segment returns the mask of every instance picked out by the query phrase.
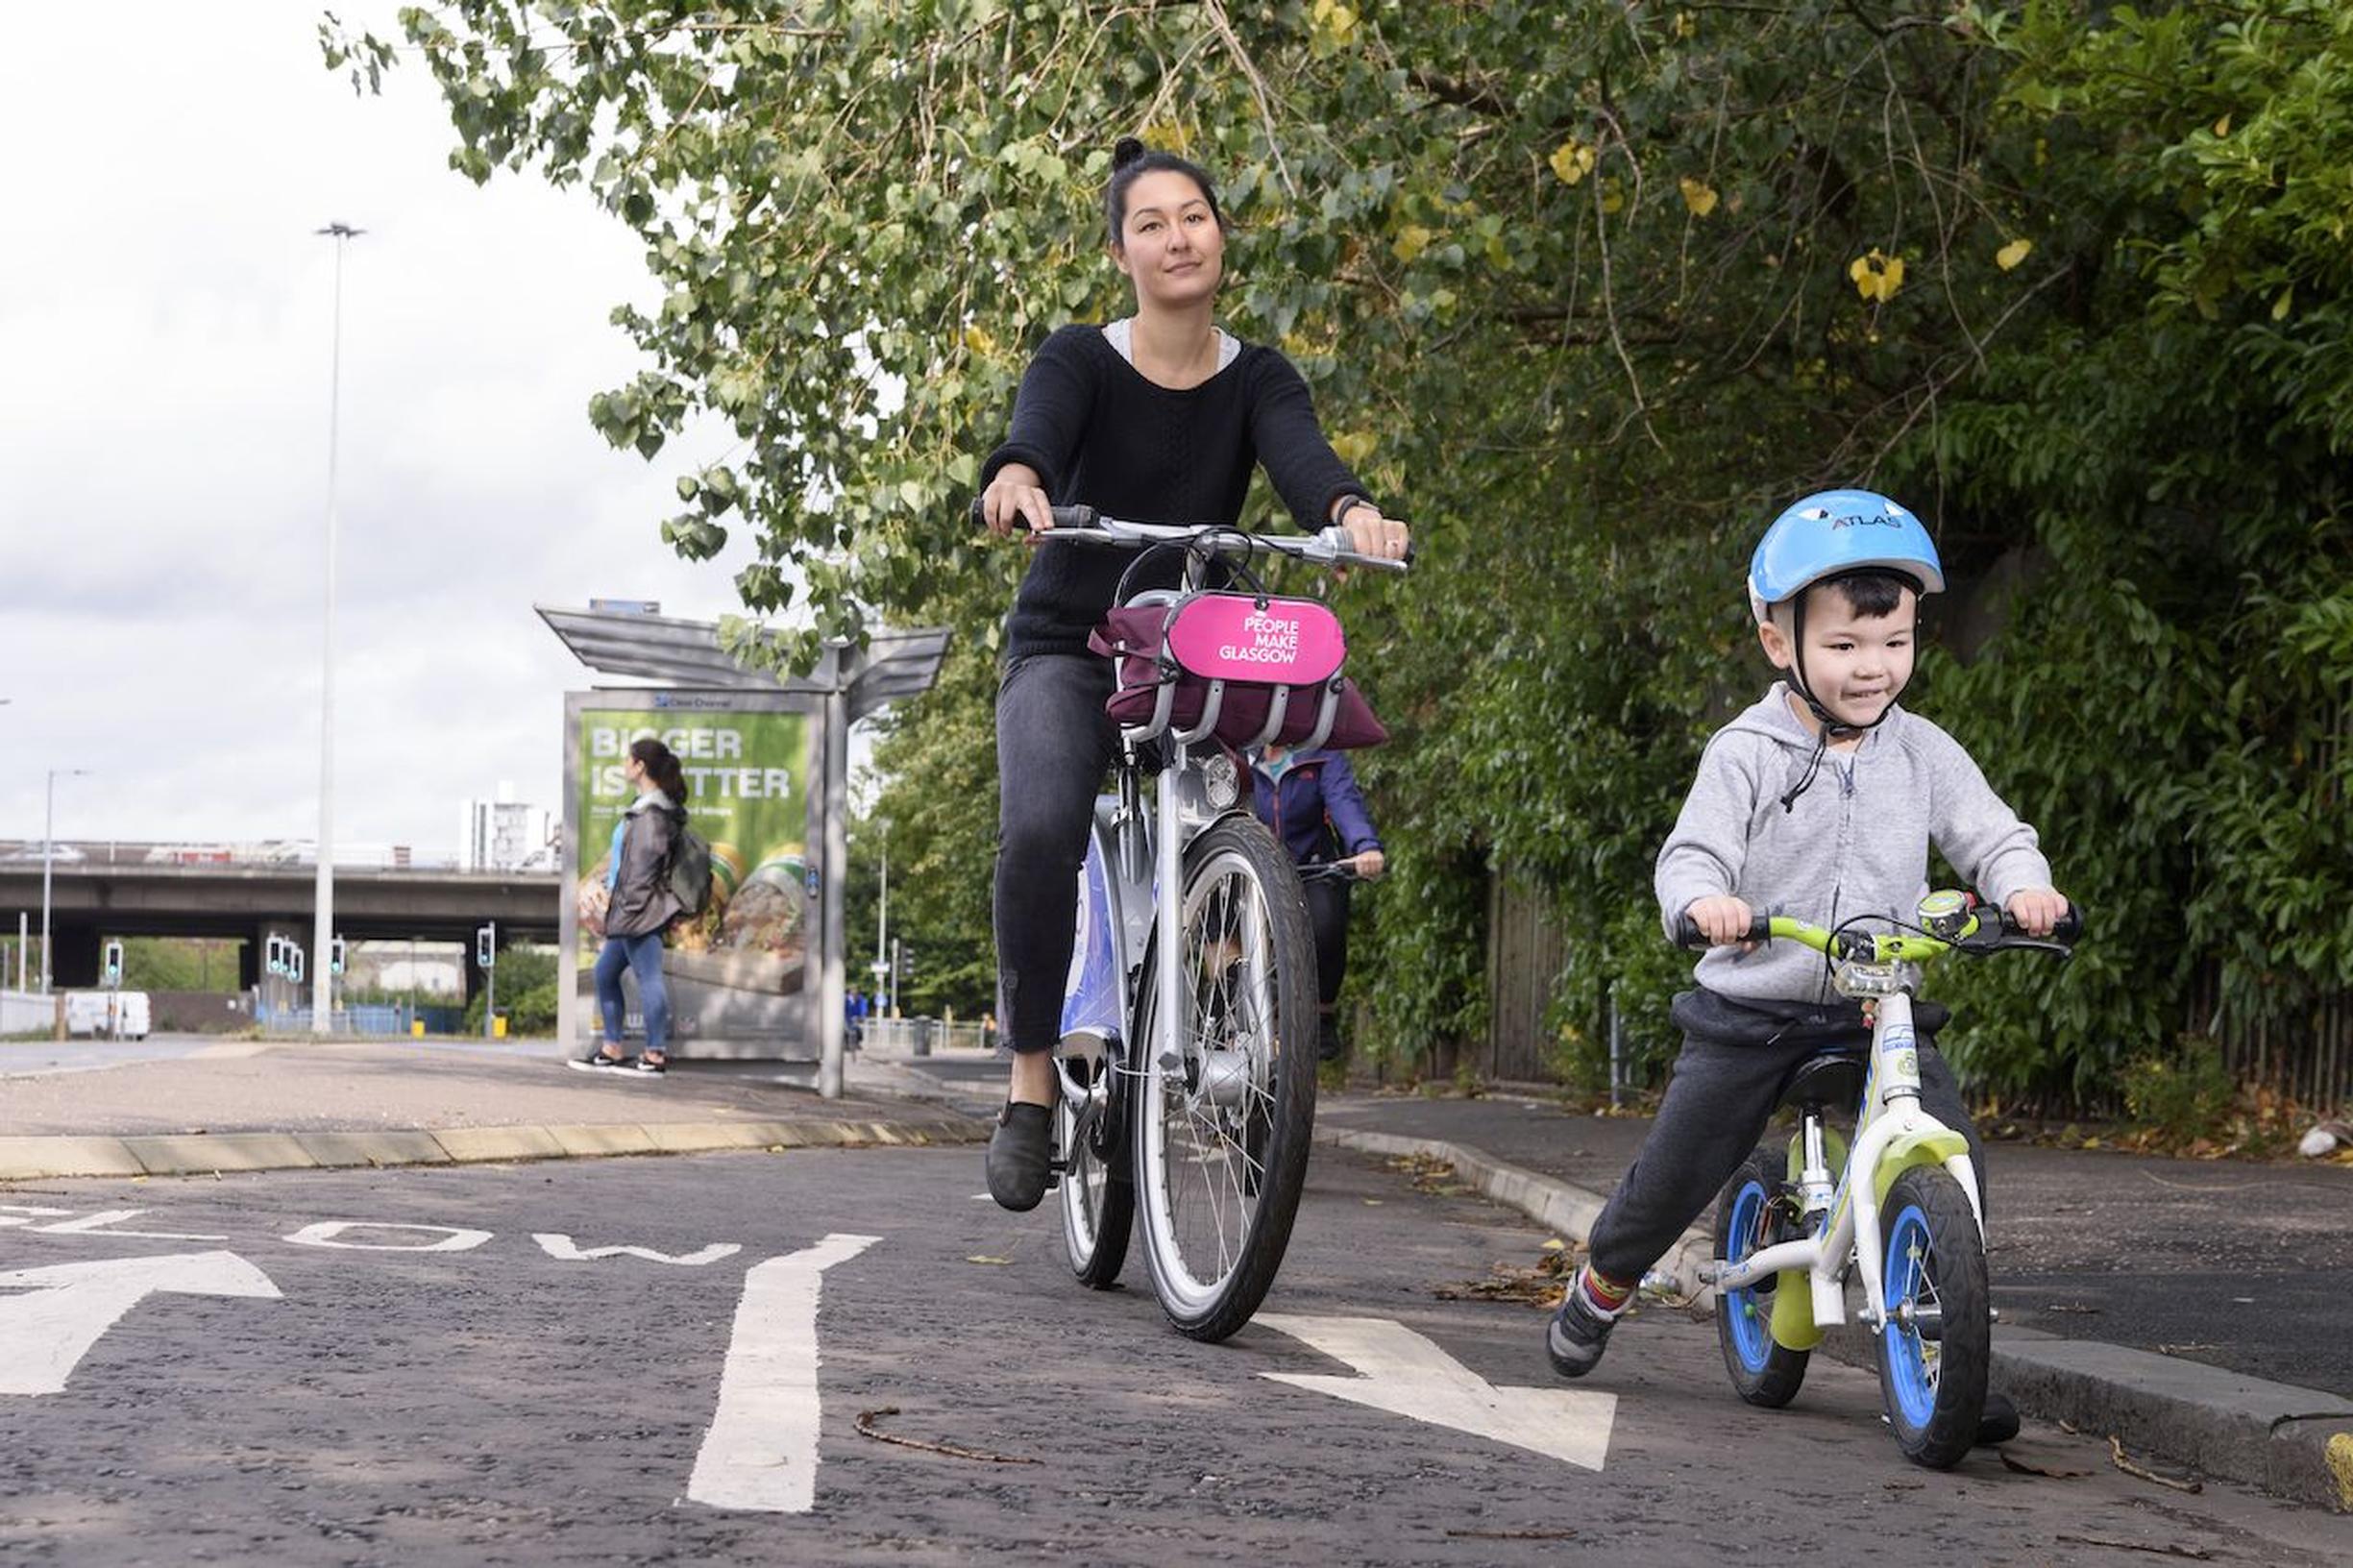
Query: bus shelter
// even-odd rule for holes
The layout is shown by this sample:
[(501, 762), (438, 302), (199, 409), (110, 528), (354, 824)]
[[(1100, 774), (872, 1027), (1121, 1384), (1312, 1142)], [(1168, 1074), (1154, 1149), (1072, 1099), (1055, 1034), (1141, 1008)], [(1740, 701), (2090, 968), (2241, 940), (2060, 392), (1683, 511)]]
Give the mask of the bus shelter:
[(591, 672), (645, 683), (567, 693), (563, 728), (564, 796), (558, 1032), (567, 1048), (584, 1052), (599, 1030), (591, 967), (602, 940), (601, 896), (615, 824), (635, 795), (621, 773), (628, 745), (643, 734), (661, 738), (679, 758), (688, 783), (690, 824), (713, 848), (713, 898), (708, 912), (665, 935), (664, 972), (673, 1002), (673, 1050), (677, 1059), (766, 1059), (811, 1070), (822, 1096), (843, 1093), (849, 727), (886, 703), (929, 690), (947, 647), (947, 630), (876, 631), (864, 648), (834, 643), (808, 675), (789, 676), (740, 662), (722, 648), (716, 625), (622, 609), (536, 607), (543, 621)]

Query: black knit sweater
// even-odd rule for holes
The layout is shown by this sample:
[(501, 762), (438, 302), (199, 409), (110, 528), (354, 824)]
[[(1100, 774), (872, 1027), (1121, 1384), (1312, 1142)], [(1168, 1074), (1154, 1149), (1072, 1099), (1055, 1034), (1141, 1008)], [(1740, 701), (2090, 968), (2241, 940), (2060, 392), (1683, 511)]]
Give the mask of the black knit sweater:
[[(1321, 528), (1339, 497), (1364, 494), (1361, 484), (1332, 450), (1317, 425), (1309, 390), (1294, 367), (1275, 349), (1245, 343), (1233, 362), (1194, 388), (1173, 391), (1151, 382), (1124, 359), (1096, 326), (1067, 326), (1054, 332), (1036, 354), (1022, 380), (1008, 440), (987, 459), (983, 486), (1008, 462), (1036, 469), (1055, 504), (1086, 504), (1127, 522), (1234, 525), (1238, 521), (1254, 462), (1260, 463), (1302, 528)], [(1088, 632), (1100, 622), (1132, 557), (1125, 551), (1046, 541), (1037, 546), (1006, 626), (1008, 655), (1084, 650)], [(1179, 564), (1171, 558), (1137, 575), (1138, 585), (1164, 586), (1177, 580)]]

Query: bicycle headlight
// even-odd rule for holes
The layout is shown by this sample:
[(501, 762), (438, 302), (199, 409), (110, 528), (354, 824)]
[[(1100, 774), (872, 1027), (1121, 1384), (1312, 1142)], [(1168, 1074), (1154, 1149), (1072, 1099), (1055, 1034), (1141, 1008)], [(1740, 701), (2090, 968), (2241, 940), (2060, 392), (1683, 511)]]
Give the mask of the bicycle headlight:
[(1239, 771), (1232, 754), (1220, 748), (1212, 751), (1201, 761), (1199, 769), (1206, 801), (1213, 810), (1224, 811), (1235, 806), (1240, 797), (1240, 781)]

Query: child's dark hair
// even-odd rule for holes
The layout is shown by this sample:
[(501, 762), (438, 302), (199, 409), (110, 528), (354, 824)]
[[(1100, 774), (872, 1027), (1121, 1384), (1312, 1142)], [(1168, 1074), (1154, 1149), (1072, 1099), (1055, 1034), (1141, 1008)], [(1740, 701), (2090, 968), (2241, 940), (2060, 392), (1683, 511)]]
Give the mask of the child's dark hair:
[(658, 789), (677, 807), (684, 809), (687, 803), (687, 787), (678, 759), (663, 742), (652, 737), (641, 737), (630, 745), (630, 755), (642, 765)]
[(1818, 588), (1838, 590), (1854, 614), (1865, 619), (1878, 619), (1895, 613), (1901, 604), (1901, 591), (1908, 589), (1918, 596), (1923, 588), (1919, 581), (1904, 574), (1885, 569), (1866, 569), (1826, 578), (1811, 586)]
[(1116, 141), (1113, 155), (1113, 173), (1104, 195), (1108, 240), (1114, 249), (1123, 249), (1123, 232), (1128, 189), (1136, 179), (1148, 172), (1163, 171), (1182, 174), (1197, 185), (1221, 232), (1226, 225), (1211, 178), (1202, 167), (1175, 154), (1147, 148), (1140, 139), (1128, 135)]

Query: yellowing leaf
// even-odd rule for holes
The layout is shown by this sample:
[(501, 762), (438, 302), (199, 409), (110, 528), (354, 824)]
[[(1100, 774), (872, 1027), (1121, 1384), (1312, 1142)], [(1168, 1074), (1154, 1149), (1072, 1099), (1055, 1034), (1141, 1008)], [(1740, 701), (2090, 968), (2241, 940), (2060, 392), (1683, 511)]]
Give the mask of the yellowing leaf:
[(1688, 208), (1696, 216), (1703, 218), (1710, 214), (1718, 204), (1718, 195), (1708, 184), (1686, 175), (1679, 180), (1679, 189)]
[(964, 329), (963, 335), (966, 346), (975, 353), (984, 356), (992, 355), (997, 351), (996, 339), (983, 328), (977, 325), (968, 325)]
[(2215, 122), (2213, 128), (2213, 134), (2218, 137), (2224, 137), (2229, 135), (2232, 117), (2226, 113)]
[(1358, 12), (1340, 0), (1316, 0), (1311, 12), (1320, 41), (1336, 46), (1346, 43), (1353, 35), (1359, 20)]
[(1549, 159), (1551, 168), (1562, 183), (1572, 185), (1579, 184), (1593, 168), (1597, 160), (1597, 149), (1571, 137), (1556, 149)]
[(1331, 445), (1336, 454), (1352, 467), (1360, 467), (1370, 458), (1378, 445), (1378, 437), (1374, 433), (1356, 431), (1342, 431), (1332, 436)]
[(2292, 308), (2293, 285), (2290, 284), (2282, 290), (2274, 302), (2269, 314), (2273, 321), (2284, 320)]
[(2003, 246), (1996, 253), (1997, 264), (2004, 271), (2014, 270), (2033, 250), (2032, 241), (2022, 237), (2014, 240)]
[(1565, 1243), (1561, 1238), (1556, 1237), (1547, 1239), (1542, 1246), (1542, 1250), (1549, 1252), (1558, 1252), (1565, 1249)]
[(1393, 243), (1393, 250), (1400, 261), (1409, 264), (1427, 250), (1434, 235), (1432, 230), (1420, 225), (1409, 224), (1398, 234)]
[(1857, 258), (1851, 264), (1850, 275), (1863, 300), (1884, 304), (1891, 301), (1902, 284), (1905, 265), (1900, 257), (1890, 258), (1875, 247), (1865, 256)]

